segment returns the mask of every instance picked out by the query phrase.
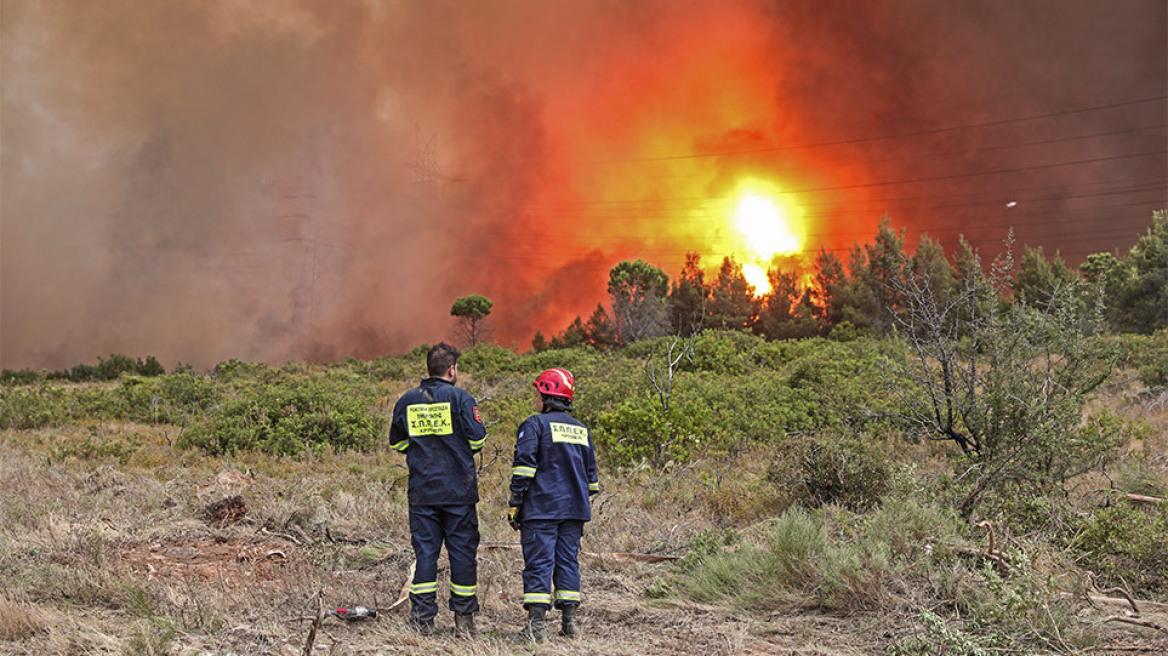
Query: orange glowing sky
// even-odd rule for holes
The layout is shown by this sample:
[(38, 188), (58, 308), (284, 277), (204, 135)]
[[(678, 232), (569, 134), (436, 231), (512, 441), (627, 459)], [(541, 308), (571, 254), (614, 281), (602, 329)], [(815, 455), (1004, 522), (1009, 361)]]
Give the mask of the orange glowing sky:
[(951, 248), (961, 234), (990, 252), (1013, 226), (1021, 243), (1060, 250), (1072, 265), (1091, 252), (1129, 247), (1168, 197), (1165, 114), (1168, 7), (1156, 0), (1122, 2), (859, 0), (843, 8), (812, 0), (645, 0), (637, 2), (506, 0), (492, 3), (275, 0), (211, 0), (195, 3), (110, 0), (100, 3), (2, 3), (0, 141), (0, 367), (62, 368), (117, 352), (206, 368), (229, 358), (274, 363), (396, 353), (453, 336), (449, 307), (455, 297), (477, 292), (494, 299), (494, 340), (525, 350), (536, 329), (550, 336), (605, 301), (607, 272), (622, 259), (643, 258), (676, 277), (688, 252), (697, 251), (710, 271), (731, 255), (760, 288), (772, 254), (782, 253), (783, 266), (806, 266), (821, 248), (838, 253), (868, 240), (885, 213), (914, 240), (924, 232)]

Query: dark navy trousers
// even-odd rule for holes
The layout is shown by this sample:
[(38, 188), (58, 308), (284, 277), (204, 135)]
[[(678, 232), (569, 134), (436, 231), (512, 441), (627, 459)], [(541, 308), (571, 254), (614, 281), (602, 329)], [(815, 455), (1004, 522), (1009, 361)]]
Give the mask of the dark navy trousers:
[(534, 606), (551, 606), (554, 600), (555, 606), (577, 605), (581, 602), (578, 557), (584, 522), (580, 520), (529, 520), (521, 523), (521, 541), (525, 564), (523, 575), (525, 609)]
[(438, 612), (437, 597), (437, 563), (443, 543), (445, 543), (450, 564), (450, 610), (461, 613), (475, 612), (479, 610), (477, 595), (477, 551), (480, 538), (476, 505), (450, 506), (431, 506), (409, 505), (409, 523), (416, 562), (414, 577), (410, 588), (411, 612), (413, 619), (425, 621), (434, 618)]

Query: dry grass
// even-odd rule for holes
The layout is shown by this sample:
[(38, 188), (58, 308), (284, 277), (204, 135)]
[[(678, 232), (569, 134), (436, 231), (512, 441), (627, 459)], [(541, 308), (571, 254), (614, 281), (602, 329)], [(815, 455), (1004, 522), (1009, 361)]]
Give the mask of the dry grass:
[(15, 641), (28, 639), (37, 634), (48, 631), (51, 621), (48, 613), (41, 609), (30, 604), (15, 602), (0, 594), (0, 639), (8, 641)]
[[(0, 644), (1, 654), (301, 654), (318, 593), (330, 604), (388, 607), (398, 598), (412, 559), (406, 518), (404, 465), (397, 454), (325, 454), (306, 461), (252, 454), (224, 460), (172, 449), (172, 436), (155, 427), (120, 424), (102, 427), (105, 435), (137, 444), (128, 458), (63, 456), (61, 446), (90, 439), (91, 427), (0, 434), (0, 487), (16, 492), (12, 503), (0, 505), (0, 568), (8, 594), (0, 610), (5, 642)], [(755, 654), (764, 653), (853, 654), (854, 635), (820, 636), (813, 650), (767, 621), (742, 616), (730, 610), (675, 601), (660, 605), (647, 603), (644, 591), (669, 572), (671, 564), (625, 563), (601, 555), (612, 552), (682, 553), (693, 536), (715, 526), (698, 477), (714, 480), (708, 472), (644, 470), (608, 478), (584, 539), (582, 563), (586, 600), (581, 616), (586, 635), (578, 640), (553, 639), (533, 651), (542, 654)], [(434, 653), (482, 655), (532, 653), (532, 649), (509, 639), (522, 625), (521, 554), (513, 548), (483, 549), (479, 572), (480, 600), (479, 637), (471, 642), (454, 638), (448, 612), (439, 617), (439, 636), (418, 638), (405, 625), (409, 603), (384, 611), (377, 621), (349, 625), (329, 617), (316, 641), (319, 654), (401, 654)], [(482, 474), (480, 516), (484, 545), (516, 545), (519, 539), (503, 520), (508, 468), (487, 456)], [(207, 507), (237, 495), (243, 500), (247, 513), (231, 523), (212, 521)]]
[[(681, 654), (843, 656), (879, 653), (914, 623), (910, 615), (862, 609), (846, 616), (804, 611), (759, 612), (691, 602), (668, 584), (677, 564), (624, 562), (602, 556), (615, 551), (681, 555), (702, 532), (729, 527), (745, 529), (781, 510), (783, 491), (765, 485), (769, 450), (746, 451), (685, 467), (605, 472), (593, 522), (586, 529), (583, 550), (600, 555), (582, 557), (585, 636), (578, 640), (554, 639), (534, 649), (507, 639), (522, 625), (521, 555), (513, 548), (484, 549), (480, 557), (478, 638), (467, 641), (453, 636), (449, 612), (439, 616), (439, 636), (423, 639), (407, 629), (408, 603), (387, 611), (400, 592), (412, 560), (405, 502), (406, 472), (403, 459), (388, 449), (371, 454), (327, 453), (305, 460), (251, 454), (219, 459), (174, 449), (175, 429), (122, 423), (0, 433), (0, 486), (8, 495), (0, 513), (0, 654), (264, 654), (301, 655), (318, 594), (323, 593), (326, 604), (378, 606), (384, 611), (376, 621), (350, 625), (329, 617), (324, 623), (314, 653), (340, 655), (409, 654)], [(1129, 390), (1100, 402), (1147, 427), (1129, 449), (1144, 454), (1129, 472), (1111, 474), (1145, 481), (1145, 489), (1168, 489), (1168, 398), (1142, 396)], [(497, 434), (482, 458), (480, 520), (484, 545), (515, 545), (519, 539), (503, 520), (509, 471), (510, 439)], [(207, 506), (239, 495), (247, 511), (227, 522), (210, 521)], [(901, 455), (930, 469), (941, 467), (940, 446), (924, 443)], [(124, 452), (104, 455), (74, 448), (104, 440), (125, 444)], [(1113, 631), (1128, 636), (1143, 629), (1115, 626)], [(675, 592), (655, 599), (662, 587)]]

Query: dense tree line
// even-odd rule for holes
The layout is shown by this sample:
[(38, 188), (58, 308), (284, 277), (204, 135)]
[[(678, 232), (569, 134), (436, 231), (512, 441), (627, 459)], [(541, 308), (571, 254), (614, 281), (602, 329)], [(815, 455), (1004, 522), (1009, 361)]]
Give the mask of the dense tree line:
[[(98, 357), (98, 365), (79, 364), (69, 369), (54, 371), (34, 371), (30, 369), (16, 370), (5, 369), (0, 374), (0, 382), (6, 383), (29, 384), (43, 379), (78, 383), (83, 382), (106, 381), (118, 380), (123, 374), (129, 374), (150, 377), (159, 376), (165, 373), (164, 368), (154, 356), (147, 356), (145, 360), (114, 352), (107, 358)], [(189, 368), (180, 364), (179, 369)]]
[[(905, 231), (893, 229), (887, 216), (882, 218), (872, 242), (851, 247), (844, 257), (821, 248), (810, 272), (772, 267), (768, 272), (769, 292), (757, 296), (738, 262), (727, 256), (709, 281), (699, 253), (689, 252), (678, 276), (671, 281), (663, 269), (642, 260), (620, 262), (611, 270), (608, 283), (609, 309), (600, 303), (586, 321), (579, 317), (550, 340), (538, 332), (532, 343), (534, 351), (578, 346), (611, 347), (669, 334), (692, 335), (706, 329), (739, 330), (774, 339), (826, 336), (884, 335), (892, 331), (905, 311), (904, 287), (909, 278), (926, 281), (930, 293), (940, 300), (955, 297), (979, 275), (979, 253), (962, 237), (949, 258), (939, 242), (923, 234), (910, 254), (905, 242)], [(1106, 326), (1109, 331), (1148, 334), (1168, 326), (1168, 211), (1154, 211), (1150, 228), (1125, 255), (1098, 252), (1087, 257), (1077, 272), (1067, 265), (1058, 252), (1048, 257), (1042, 247), (1025, 247), (996, 301), (1003, 306), (1017, 304), (1043, 309), (1055, 297), (1069, 292), (1079, 297), (1086, 308), (1090, 294), (1101, 293), (1105, 301)], [(1006, 238), (1006, 249), (1012, 248), (1012, 239)]]

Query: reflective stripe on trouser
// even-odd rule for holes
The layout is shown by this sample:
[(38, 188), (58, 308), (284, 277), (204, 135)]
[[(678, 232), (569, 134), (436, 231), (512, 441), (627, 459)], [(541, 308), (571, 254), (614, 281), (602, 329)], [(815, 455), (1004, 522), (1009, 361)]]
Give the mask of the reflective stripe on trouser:
[(449, 601), (449, 609), (461, 613), (476, 612), (479, 608), (476, 592), (477, 576), (476, 556), (479, 540), (477, 512), (475, 505), (453, 506), (422, 506), (410, 505), (409, 510), (409, 523), (416, 562), (415, 573), (410, 590), (411, 616), (418, 620), (430, 620), (437, 614), (437, 564), (442, 545), (445, 544), (450, 564), (451, 595)]
[(554, 599), (556, 607), (580, 604), (580, 580), (578, 560), (583, 521), (577, 520), (532, 520), (521, 523), (521, 539), (525, 564), (523, 573), (524, 595), (524, 605), (551, 605)]

